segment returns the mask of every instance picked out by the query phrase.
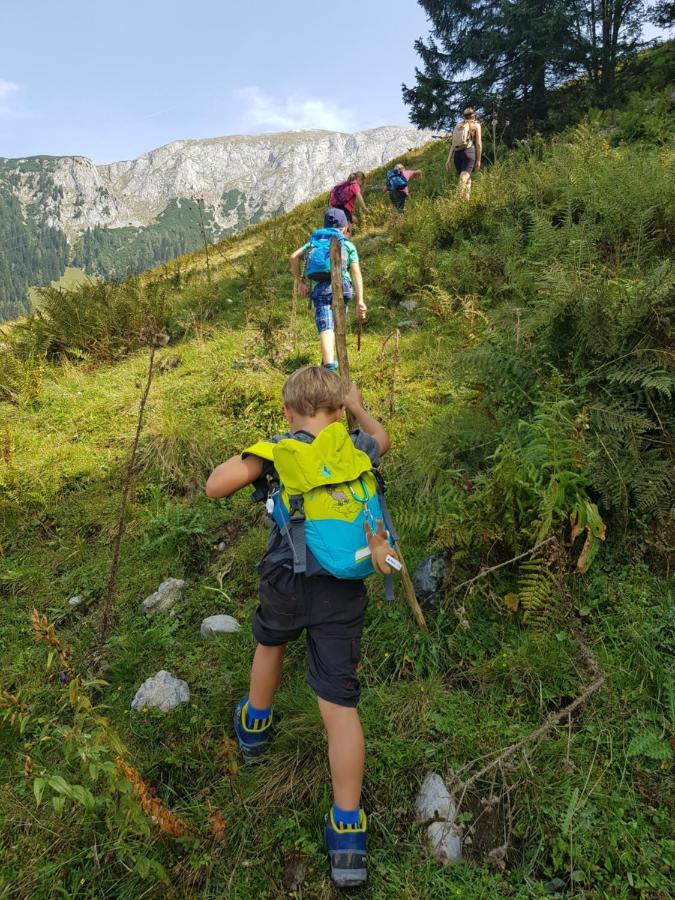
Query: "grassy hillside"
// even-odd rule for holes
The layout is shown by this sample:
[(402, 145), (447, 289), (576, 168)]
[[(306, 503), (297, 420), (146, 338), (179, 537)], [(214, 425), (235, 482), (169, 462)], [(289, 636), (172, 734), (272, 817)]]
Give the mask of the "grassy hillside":
[[(371, 211), (355, 238), (362, 257), (369, 317), (360, 354), (350, 336), (352, 372), (373, 412), (386, 421), (394, 446), (383, 467), (410, 568), (432, 551), (447, 551), (450, 564), (442, 605), (428, 612), (429, 634), (418, 632), (401, 597), (388, 606), (375, 579), (362, 648), (363, 715), (368, 752), (364, 805), (370, 815), (370, 884), (359, 896), (391, 898), (586, 896), (665, 898), (672, 882), (671, 761), (675, 699), (670, 652), (675, 634), (667, 558), (672, 542), (672, 327), (673, 149), (667, 142), (670, 100), (656, 94), (663, 127), (635, 140), (634, 108), (590, 121), (550, 143), (526, 142), (476, 179), (471, 204), (460, 204), (443, 166), (447, 148), (436, 143), (408, 157), (425, 174), (404, 216), (396, 219), (378, 190), (366, 194)], [(211, 465), (283, 425), (277, 398), (286, 373), (319, 355), (313, 322), (301, 303), (294, 311), (286, 257), (319, 221), (325, 197), (229, 240), (209, 253), (190, 255), (122, 285), (84, 285), (68, 296), (44, 290), (40, 314), (7, 330), (0, 367), (0, 629), (4, 722), (0, 722), (0, 885), (6, 897), (333, 897), (322, 850), (322, 819), (329, 800), (325, 746), (314, 701), (304, 681), (304, 646), (291, 647), (277, 706), (284, 720), (268, 763), (256, 771), (239, 769), (230, 739), (231, 706), (245, 690), (254, 643), (247, 623), (256, 603), (256, 570), (267, 535), (248, 496), (208, 501), (201, 488)], [(432, 861), (414, 816), (414, 797), (426, 770), (462, 781), (572, 703), (590, 686), (599, 686), (574, 711), (471, 785), (462, 802), (466, 863), (445, 870)], [(111, 634), (99, 643), (100, 612), (128, 457), (148, 369), (148, 337), (161, 331), (170, 341), (157, 352), (127, 514)], [(189, 682), (192, 702), (169, 715), (135, 713), (128, 707), (139, 684), (162, 668)], [(188, 582), (176, 616), (146, 620), (137, 605), (170, 575)], [(210, 643), (199, 638), (201, 618), (220, 611), (236, 616), (243, 630)], [(543, 541), (535, 554), (508, 562)]]

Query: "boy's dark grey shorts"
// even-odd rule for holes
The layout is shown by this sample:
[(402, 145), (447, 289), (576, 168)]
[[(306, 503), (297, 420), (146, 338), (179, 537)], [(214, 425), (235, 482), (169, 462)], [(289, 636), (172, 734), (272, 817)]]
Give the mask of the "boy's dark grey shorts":
[(291, 566), (263, 560), (260, 567), (259, 605), (252, 621), (253, 633), (258, 643), (267, 646), (277, 646), (297, 639), (305, 629), (307, 633), (307, 682), (320, 698), (341, 706), (357, 707), (360, 695), (360, 686), (355, 670), (360, 660), (360, 644), (367, 602), (367, 594), (363, 580), (340, 580), (328, 575), (294, 575)]

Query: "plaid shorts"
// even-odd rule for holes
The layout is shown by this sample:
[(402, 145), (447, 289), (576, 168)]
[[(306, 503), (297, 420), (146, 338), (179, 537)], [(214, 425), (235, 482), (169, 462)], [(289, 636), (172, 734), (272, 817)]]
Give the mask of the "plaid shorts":
[[(330, 290), (330, 284), (322, 283), (318, 283), (313, 289), (310, 296), (314, 305), (316, 327), (319, 333), (328, 330), (334, 330), (334, 319), (332, 309), (332, 294)], [(345, 281), (343, 285), (345, 300), (345, 312), (347, 309), (347, 304), (353, 293), (351, 285)]]

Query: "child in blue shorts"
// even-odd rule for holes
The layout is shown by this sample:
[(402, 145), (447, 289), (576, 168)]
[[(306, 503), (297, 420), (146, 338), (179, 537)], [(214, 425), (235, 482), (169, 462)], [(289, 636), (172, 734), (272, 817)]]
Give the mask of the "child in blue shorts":
[[(342, 246), (343, 268), (343, 286), (345, 305), (354, 295), (356, 299), (356, 315), (359, 320), (365, 320), (367, 309), (363, 295), (363, 284), (357, 248), (348, 238), (350, 224), (343, 210), (331, 207), (324, 215), (324, 229), (313, 233), (308, 242), (294, 252), (290, 258), (290, 266), (299, 293), (305, 296), (309, 295), (314, 305), (316, 324), (320, 339), (323, 367), (337, 371), (338, 365), (335, 354), (335, 337), (332, 307), (332, 291), (329, 268), (312, 274), (311, 254), (317, 252), (317, 256), (325, 255), (332, 235), (338, 236)], [(300, 270), (305, 262), (305, 274), (313, 283), (312, 288)]]

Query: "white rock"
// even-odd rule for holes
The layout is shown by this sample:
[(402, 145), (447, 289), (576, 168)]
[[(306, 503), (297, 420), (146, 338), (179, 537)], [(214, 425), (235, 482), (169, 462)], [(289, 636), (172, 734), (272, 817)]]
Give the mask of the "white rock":
[(181, 598), (185, 583), (182, 579), (170, 578), (161, 583), (157, 591), (147, 597), (141, 604), (141, 611), (147, 615), (152, 615), (158, 612), (168, 612)]
[(404, 300), (399, 305), (408, 312), (412, 312), (416, 310), (418, 306), (417, 302), (413, 300)]
[(203, 620), (201, 624), (200, 631), (202, 638), (207, 639), (213, 637), (217, 634), (222, 634), (233, 633), (239, 630), (241, 626), (234, 618), (228, 615), (221, 614), (208, 617)]
[(433, 822), (428, 826), (427, 833), (430, 849), (435, 860), (443, 865), (447, 865), (458, 862), (462, 856), (462, 841), (454, 826), (447, 822)]
[(416, 817), (418, 822), (426, 823), (434, 819), (446, 819), (450, 813), (454, 811), (454, 804), (444, 780), (436, 773), (428, 772), (420, 788), (416, 801)]
[(72, 607), (76, 607), (80, 605), (83, 601), (82, 597), (78, 595), (71, 597), (68, 601), (68, 605)]
[(189, 687), (185, 681), (175, 678), (167, 670), (161, 670), (155, 675), (147, 679), (138, 689), (131, 705), (134, 710), (141, 711), (145, 708), (157, 709), (162, 712), (167, 712), (184, 703), (189, 702), (190, 696)]
[(227, 544), (224, 542), (220, 542), (217, 547), (218, 551), (218, 552), (223, 553), (227, 548)]

